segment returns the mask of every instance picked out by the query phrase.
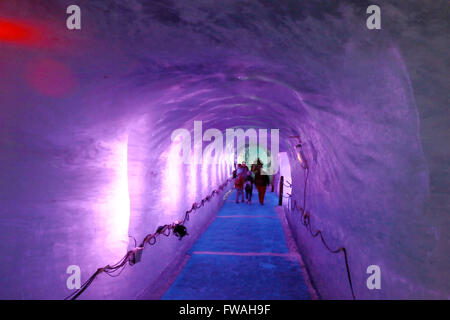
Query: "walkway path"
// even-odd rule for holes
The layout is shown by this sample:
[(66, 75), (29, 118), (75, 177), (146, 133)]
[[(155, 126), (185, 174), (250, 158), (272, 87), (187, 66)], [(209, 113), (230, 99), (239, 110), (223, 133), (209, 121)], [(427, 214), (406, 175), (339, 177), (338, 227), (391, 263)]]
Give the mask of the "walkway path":
[(273, 193), (267, 192), (264, 207), (257, 203), (258, 195), (254, 188), (253, 201), (250, 205), (243, 203), (236, 204), (234, 191), (227, 199), (214, 221), (189, 251), (191, 257), (186, 265), (175, 281), (162, 298), (166, 300), (238, 300), (311, 299), (301, 271), (298, 256), (293, 250), (288, 248), (281, 221), (275, 209), (277, 202), (277, 196)]

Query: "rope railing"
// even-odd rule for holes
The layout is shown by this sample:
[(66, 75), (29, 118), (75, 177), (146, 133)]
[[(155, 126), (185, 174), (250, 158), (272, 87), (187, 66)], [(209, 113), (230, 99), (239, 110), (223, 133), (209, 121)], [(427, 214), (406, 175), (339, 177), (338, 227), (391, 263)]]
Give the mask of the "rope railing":
[(288, 208), (292, 213), (296, 210), (300, 213), (301, 223), (309, 232), (313, 238), (320, 236), (321, 241), (327, 250), (332, 253), (336, 254), (340, 252), (344, 254), (345, 263), (347, 275), (352, 296), (355, 301), (356, 298), (353, 287), (352, 280), (348, 260), (347, 251), (345, 247), (340, 247), (336, 249), (333, 249), (329, 246), (324, 238), (322, 230), (317, 230), (313, 231), (311, 224), (311, 215), (309, 211), (305, 210), (306, 206), (306, 201), (307, 185), (309, 174), (309, 169), (305, 168), (304, 190), (303, 199), (303, 207), (297, 205), (297, 201), (292, 198), (292, 194), (288, 194), (289, 202)]
[(184, 225), (189, 219), (191, 214), (202, 207), (216, 195), (225, 188), (228, 183), (234, 179), (228, 178), (225, 182), (220, 185), (198, 203), (194, 202), (190, 209), (185, 212), (184, 219), (181, 221), (177, 221), (171, 224), (167, 224), (163, 226), (159, 226), (154, 233), (146, 235), (140, 245), (128, 251), (120, 261), (113, 265), (106, 265), (105, 267), (99, 268), (92, 274), (90, 278), (83, 283), (80, 287), (63, 300), (75, 300), (88, 288), (99, 274), (104, 273), (112, 277), (116, 277), (120, 275), (125, 268), (128, 262), (131, 266), (140, 261), (141, 256), (146, 244), (151, 246), (156, 244), (157, 238), (161, 235), (168, 237), (173, 233), (176, 236), (181, 240), (186, 235), (188, 235), (187, 231)]

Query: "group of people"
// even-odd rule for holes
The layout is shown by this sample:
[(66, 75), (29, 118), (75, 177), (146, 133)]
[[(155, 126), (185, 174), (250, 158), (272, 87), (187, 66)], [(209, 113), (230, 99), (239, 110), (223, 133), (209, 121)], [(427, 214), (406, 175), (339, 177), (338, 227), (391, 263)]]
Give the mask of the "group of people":
[[(253, 190), (253, 186), (254, 184), (258, 192), (259, 202), (262, 206), (264, 203), (264, 199), (267, 186), (271, 183), (268, 175), (264, 174), (263, 169), (262, 171), (263, 164), (258, 158), (256, 163), (251, 166), (251, 170), (250, 171), (245, 162), (243, 162), (237, 166), (236, 170), (233, 173), (234, 182), (236, 191), (236, 203), (240, 203), (240, 198), (242, 198), (242, 202), (247, 202), (249, 205), (251, 202)], [(244, 190), (245, 192), (245, 200), (244, 197)]]

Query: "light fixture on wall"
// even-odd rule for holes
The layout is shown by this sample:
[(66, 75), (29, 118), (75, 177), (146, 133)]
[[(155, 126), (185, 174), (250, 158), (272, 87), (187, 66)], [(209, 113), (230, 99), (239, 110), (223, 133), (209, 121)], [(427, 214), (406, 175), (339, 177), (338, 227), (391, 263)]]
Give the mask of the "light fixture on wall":
[(176, 224), (173, 230), (174, 235), (179, 238), (180, 241), (184, 236), (188, 235), (186, 227), (181, 224)]
[(297, 144), (295, 146), (295, 151), (297, 158), (300, 163), (301, 167), (304, 169), (308, 169), (308, 165), (307, 160), (304, 153), (302, 142), (299, 136), (290, 136), (290, 138), (294, 138), (298, 140)]
[(307, 169), (308, 167), (307, 161), (304, 155), (304, 150), (303, 152), (302, 144), (297, 144), (296, 146), (297, 152), (296, 150), (297, 157), (303, 169)]

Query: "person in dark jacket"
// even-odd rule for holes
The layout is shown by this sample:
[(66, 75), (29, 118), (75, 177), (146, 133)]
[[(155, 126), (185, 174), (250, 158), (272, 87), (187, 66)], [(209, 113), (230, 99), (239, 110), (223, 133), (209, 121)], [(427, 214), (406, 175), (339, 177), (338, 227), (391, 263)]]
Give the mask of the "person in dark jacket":
[(245, 195), (246, 200), (249, 205), (251, 202), (253, 187), (254, 180), (253, 178), (253, 174), (250, 170), (249, 172), (248, 170), (244, 185)]
[(262, 206), (264, 204), (264, 200), (266, 189), (270, 182), (269, 179), (268, 175), (264, 173), (262, 169), (263, 165), (261, 161), (258, 158), (255, 168), (255, 173), (254, 171), (255, 176), (254, 181), (256, 187), (258, 191), (259, 202)]

